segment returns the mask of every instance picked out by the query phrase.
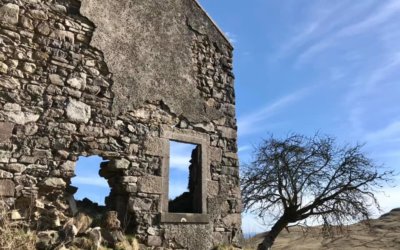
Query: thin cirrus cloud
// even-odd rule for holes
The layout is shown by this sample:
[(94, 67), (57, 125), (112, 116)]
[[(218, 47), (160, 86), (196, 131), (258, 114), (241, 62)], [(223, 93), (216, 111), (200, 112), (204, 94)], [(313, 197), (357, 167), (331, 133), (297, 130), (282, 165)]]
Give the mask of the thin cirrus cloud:
[(188, 168), (190, 164), (191, 156), (193, 149), (197, 146), (193, 144), (183, 143), (171, 141), (170, 144), (170, 168), (173, 169), (184, 171), (188, 171)]
[(299, 67), (303, 65), (308, 62), (311, 58), (315, 58), (316, 55), (334, 46), (338, 46), (340, 39), (365, 33), (374, 31), (379, 32), (379, 30), (374, 30), (395, 17), (400, 11), (400, 1), (396, 0), (391, 0), (393, 1), (388, 1), (381, 7), (376, 11), (374, 11), (359, 22), (351, 23), (346, 25), (341, 28), (336, 32), (332, 32), (332, 35), (327, 35), (319, 39), (315, 42), (310, 45), (299, 54), (297, 59), (296, 66)]
[(170, 156), (170, 168), (182, 170), (187, 170), (190, 164), (191, 157), (182, 153), (181, 155), (175, 154)]
[[(238, 118), (238, 131), (239, 137), (258, 133), (263, 131), (272, 126), (273, 126), (273, 123), (266, 123), (266, 121), (290, 106), (301, 100), (311, 93), (315, 86), (304, 88), (282, 97), (274, 102), (269, 104), (258, 110), (245, 116)], [(266, 124), (268, 125), (261, 125)]]
[(391, 1), (387, 1), (377, 12), (373, 11), (375, 12), (362, 21), (348, 27), (347, 27), (339, 32), (339, 35), (342, 36), (351, 35), (355, 35), (369, 30), (387, 21), (392, 17), (400, 12), (400, 2), (397, 0), (393, 0)]
[(225, 32), (225, 35), (232, 44), (234, 44), (238, 42), (237, 37), (237, 35), (230, 32)]
[(72, 185), (77, 186), (86, 185), (99, 187), (108, 188), (110, 187), (105, 179), (98, 176), (91, 176), (87, 177), (83, 176), (78, 176), (73, 178), (72, 179)]
[[(349, 115), (348, 119), (352, 129), (361, 135), (366, 133), (365, 140), (374, 144), (379, 143), (380, 135), (386, 134), (389, 128), (393, 129), (393, 124), (388, 124), (389, 122), (393, 122), (393, 117), (382, 117), (385, 111), (396, 108), (396, 106), (391, 107), (391, 102), (395, 102), (398, 98), (400, 88), (397, 79), (399, 76), (398, 68), (400, 67), (400, 54), (394, 52), (378, 64), (374, 70), (363, 72), (363, 76), (356, 80), (350, 87), (346, 95), (345, 105), (349, 111)], [(375, 120), (381, 120), (384, 118), (386, 120), (386, 126), (382, 125), (380, 131), (371, 131), (364, 126), (368, 123), (364, 122), (376, 116)], [(372, 101), (376, 101), (374, 105), (371, 105)], [(376, 113), (372, 111), (376, 109)]]
[(371, 132), (364, 137), (368, 141), (384, 142), (391, 141), (399, 141), (400, 143), (400, 120), (398, 120), (391, 123), (382, 129), (375, 131)]

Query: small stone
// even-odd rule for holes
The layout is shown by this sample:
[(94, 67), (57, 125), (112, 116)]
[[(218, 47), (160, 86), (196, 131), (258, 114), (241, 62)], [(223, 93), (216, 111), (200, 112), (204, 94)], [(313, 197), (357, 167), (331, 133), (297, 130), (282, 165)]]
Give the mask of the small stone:
[(24, 71), (30, 73), (34, 73), (36, 69), (36, 65), (35, 64), (26, 62), (23, 67)]
[(7, 151), (4, 151), (0, 150), (0, 163), (8, 163), (10, 158), (11, 158), (11, 154), (12, 156), (11, 152)]
[(9, 37), (10, 38), (15, 42), (19, 42), (21, 37), (20, 34), (17, 33), (9, 30), (4, 29), (3, 31), (2, 29), (2, 33)]
[(128, 206), (131, 211), (131, 212), (144, 211), (148, 211), (150, 210), (152, 205), (152, 201), (151, 199), (135, 197), (129, 200), (129, 206)]
[(153, 227), (149, 227), (147, 230), (147, 233), (150, 235), (154, 236), (156, 233), (155, 229)]
[(91, 116), (91, 110), (90, 106), (89, 106), (84, 103), (75, 100), (70, 98), (66, 109), (66, 114), (69, 120), (73, 122), (83, 123), (87, 123), (89, 120)]
[(19, 161), (19, 162), (24, 163), (35, 163), (38, 159), (36, 157), (26, 156), (22, 156)]
[[(20, 84), (19, 80), (18, 80), (14, 78), (0, 78), (0, 86), (9, 89), (18, 89), (20, 88)], [(1, 61), (0, 63), (1, 64)], [(1, 69), (1, 66), (0, 67)]]
[(110, 162), (109, 166), (116, 169), (128, 169), (130, 164), (130, 162), (128, 160), (124, 159), (120, 159), (118, 160), (114, 160)]
[(204, 123), (201, 123), (193, 125), (193, 127), (198, 128), (206, 132), (214, 132), (215, 130), (215, 128), (213, 124), (212, 123), (202, 124)]
[(19, 6), (15, 4), (10, 3), (3, 5), (0, 9), (0, 21), (2, 21), (6, 22), (10, 24), (14, 24), (14, 25), (18, 24), (19, 18)]
[(37, 27), (38, 32), (43, 35), (48, 36), (50, 34), (51, 30), (49, 24), (46, 22), (41, 22)]
[(222, 161), (222, 149), (215, 147), (210, 147), (210, 160), (215, 162), (219, 162), (218, 163)]
[(82, 92), (71, 88), (69, 88), (67, 87), (63, 89), (63, 92), (67, 94), (67, 96), (76, 97), (78, 99), (82, 96)]
[(140, 177), (138, 180), (138, 186), (139, 192), (147, 193), (160, 194), (162, 193), (162, 177), (156, 176), (152, 176), (151, 175), (144, 177)]
[(0, 179), (11, 179), (13, 178), (13, 174), (11, 173), (0, 169)]
[(234, 129), (222, 126), (219, 126), (218, 129), (219, 130), (221, 131), (222, 137), (230, 139), (234, 139), (237, 138), (237, 131)]
[(118, 218), (118, 213), (115, 211), (108, 211), (103, 218), (102, 223), (102, 227), (103, 227), (108, 230), (116, 230), (120, 229), (121, 223)]
[(137, 185), (135, 184), (130, 184), (125, 186), (125, 191), (128, 193), (136, 193), (137, 191)]
[(208, 181), (207, 189), (207, 193), (208, 197), (216, 197), (219, 193), (219, 188), (220, 190), (219, 183), (218, 181)]
[(13, 181), (8, 179), (3, 179), (2, 181), (0, 178), (0, 197), (13, 197), (15, 193), (15, 185)]
[(40, 86), (36, 85), (28, 85), (27, 88), (27, 90), (31, 95), (36, 96), (41, 96), (43, 94), (44, 90), (44, 88)]
[(60, 236), (58, 231), (54, 231), (48, 230), (50, 231), (41, 231), (37, 233), (36, 246), (39, 249), (45, 249), (59, 241)]
[(157, 247), (162, 245), (162, 240), (160, 236), (148, 236), (147, 243), (147, 245), (153, 247)]
[(21, 106), (19, 104), (13, 103), (6, 103), (3, 108), (6, 111), (14, 112), (21, 111)]
[(67, 41), (73, 44), (75, 39), (74, 33), (68, 31), (62, 30), (54, 30), (50, 35), (50, 37), (54, 39), (63, 41)]
[(241, 216), (238, 212), (237, 214), (229, 214), (225, 217), (222, 220), (225, 225), (230, 228), (231, 227), (233, 227), (241, 225)]
[(138, 177), (134, 176), (123, 176), (121, 180), (122, 183), (136, 183), (138, 179)]
[(76, 78), (72, 78), (68, 80), (67, 79), (67, 84), (72, 87), (78, 89), (84, 89), (86, 85), (86, 80), (84, 78), (78, 77), (74, 77)]
[(31, 30), (35, 29), (34, 28), (33, 24), (32, 19), (28, 18), (24, 16), (21, 19), (21, 23), (24, 28)]
[(187, 121), (183, 120), (181, 120), (180, 125), (179, 123), (180, 128), (187, 128), (188, 126), (188, 125)]
[(7, 74), (8, 70), (8, 67), (5, 63), (1, 62), (0, 63), (0, 73)]
[(14, 220), (18, 220), (22, 219), (22, 217), (20, 213), (19, 214), (18, 210), (12, 210), (11, 213), (11, 219)]
[(3, 110), (4, 108), (3, 115), (7, 116), (10, 121), (21, 125), (32, 122), (36, 122), (39, 118), (40, 117), (39, 115), (28, 112), (22, 112), (21, 110), (21, 106), (17, 104), (13, 103), (8, 103), (4, 105)]
[(77, 130), (77, 128), (75, 124), (71, 123), (62, 123), (58, 126), (62, 129), (63, 129), (73, 132)]
[(11, 138), (14, 127), (14, 125), (13, 123), (5, 122), (0, 122), (0, 142), (3, 142), (9, 140)]
[(29, 12), (32, 17), (36, 19), (43, 20), (48, 20), (48, 16), (44, 11), (40, 10), (32, 10)]
[(67, 13), (67, 8), (64, 6), (59, 4), (55, 4), (53, 7), (53, 5), (51, 6), (52, 10), (53, 10), (60, 13)]
[(14, 163), (12, 164), (8, 164), (6, 168), (9, 171), (15, 173), (22, 173), (26, 170), (26, 166), (24, 164)]
[(51, 83), (56, 85), (59, 86), (63, 86), (64, 84), (64, 82), (62, 78), (60, 78), (62, 77), (56, 74), (51, 74), (50, 76), (49, 74), (49, 79)]
[(31, 124), (26, 124), (23, 129), (24, 134), (28, 136), (31, 136), (37, 133), (38, 130), (38, 126), (35, 124), (33, 123), (29, 123)]
[(60, 156), (64, 159), (68, 159), (69, 153), (68, 151), (63, 150), (59, 150), (57, 151)]
[(18, 60), (11, 59), (7, 61), (9, 68), (13, 69), (17, 68), (19, 63)]
[(76, 163), (72, 161), (67, 161), (61, 165), (61, 170), (71, 172), (75, 171)]
[(87, 60), (85, 63), (86, 66), (91, 67), (95, 67), (96, 63), (95, 60)]
[(45, 206), (45, 204), (41, 201), (36, 199), (35, 202), (35, 207), (38, 208), (42, 208), (42, 210)]
[(66, 186), (66, 182), (64, 180), (60, 178), (51, 177), (49, 178), (48, 178), (43, 182), (44, 186), (50, 187), (53, 188), (65, 188)]
[(130, 123), (127, 127), (128, 131), (134, 133), (135, 131), (135, 129)]
[(131, 113), (132, 116), (137, 118), (146, 120), (149, 119), (150, 115), (150, 113), (145, 109), (138, 109), (132, 112)]

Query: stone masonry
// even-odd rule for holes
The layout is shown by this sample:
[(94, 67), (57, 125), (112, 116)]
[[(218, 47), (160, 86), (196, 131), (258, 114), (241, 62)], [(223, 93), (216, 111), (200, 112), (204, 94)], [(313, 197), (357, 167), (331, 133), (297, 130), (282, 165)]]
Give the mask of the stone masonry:
[[(106, 199), (106, 211), (116, 211), (125, 231), (135, 234), (142, 246), (152, 249), (210, 249), (221, 244), (232, 244), (238, 246), (241, 235), (241, 205), (237, 151), (237, 140), (231, 45), (195, 0), (0, 0), (0, 201), (27, 218), (38, 231), (58, 230), (77, 213), (73, 195), (76, 189), (70, 185), (78, 157), (97, 155), (103, 158), (99, 175), (108, 180), (111, 192)], [(196, 144), (199, 148), (197, 170), (196, 213), (169, 213), (168, 208), (169, 140)]]

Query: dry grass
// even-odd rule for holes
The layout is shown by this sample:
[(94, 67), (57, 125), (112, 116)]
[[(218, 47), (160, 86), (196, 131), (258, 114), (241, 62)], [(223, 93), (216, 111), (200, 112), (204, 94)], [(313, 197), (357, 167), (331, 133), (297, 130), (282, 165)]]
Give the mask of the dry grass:
[(37, 248), (35, 247), (36, 241), (36, 237), (35, 233), (31, 231), (26, 227), (22, 221), (15, 221), (11, 220), (11, 211), (7, 209), (0, 205), (0, 250), (6, 250), (10, 249), (15, 250), (31, 250)]
[[(305, 234), (303, 229), (299, 227), (295, 228), (291, 228), (289, 232), (283, 231), (278, 237), (272, 249), (277, 250), (313, 250), (320, 249), (355, 250), (367, 250), (372, 249), (376, 250), (380, 249), (391, 250), (400, 250), (400, 209), (396, 209), (376, 220), (371, 220), (371, 228), (367, 227), (364, 223), (359, 223), (348, 226), (348, 232), (342, 234), (338, 233), (332, 237), (328, 238), (322, 236), (321, 229), (317, 227), (313, 228)], [(245, 246), (251, 249), (256, 249), (256, 247), (262, 240), (262, 234), (247, 240)]]

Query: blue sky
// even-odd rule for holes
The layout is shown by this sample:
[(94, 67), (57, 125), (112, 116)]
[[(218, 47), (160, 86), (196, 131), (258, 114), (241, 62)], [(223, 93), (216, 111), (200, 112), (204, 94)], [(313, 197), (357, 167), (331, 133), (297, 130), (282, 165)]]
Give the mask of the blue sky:
[[(239, 133), (239, 154), (241, 162), (249, 162), (254, 147), (270, 133), (281, 137), (293, 132), (312, 136), (315, 132), (336, 136), (339, 143), (366, 143), (365, 152), (378, 163), (400, 171), (400, 107), (399, 103), (400, 93), (400, 1), (396, 0), (336, 0), (284, 0), (253, 0), (249, 1), (229, 0), (199, 0), (204, 8), (231, 40), (235, 48), (234, 57), (234, 65)], [(385, 194), (379, 193), (378, 197), (385, 212), (400, 205), (400, 187), (384, 187)], [(243, 229), (245, 233), (261, 231), (269, 227), (262, 225), (256, 217), (250, 214), (243, 214)], [(191, 149), (175, 150), (179, 163), (174, 171), (178, 173), (183, 160), (182, 153)], [(99, 189), (93, 189), (97, 194), (104, 185), (92, 178), (88, 179)], [(184, 181), (174, 192), (179, 193), (188, 184)], [(88, 181), (83, 173), (76, 178)]]
[[(284, 0), (253, 0), (249, 1), (227, 0), (199, 0), (203, 7), (230, 39), (235, 47), (234, 58), (234, 70), (236, 77), (237, 110), (239, 133), (239, 154), (241, 162), (250, 162), (254, 146), (258, 145), (261, 139), (271, 133), (277, 136), (284, 136), (293, 131), (311, 136), (316, 132), (336, 136), (339, 143), (366, 143), (365, 152), (378, 163), (400, 171), (400, 31), (400, 0), (364, 0), (360, 1), (348, 0)], [(377, 194), (383, 208), (386, 212), (395, 207), (400, 207), (400, 187), (385, 187), (386, 194)], [(243, 226), (244, 232), (259, 231), (263, 229), (255, 216), (244, 214)]]

